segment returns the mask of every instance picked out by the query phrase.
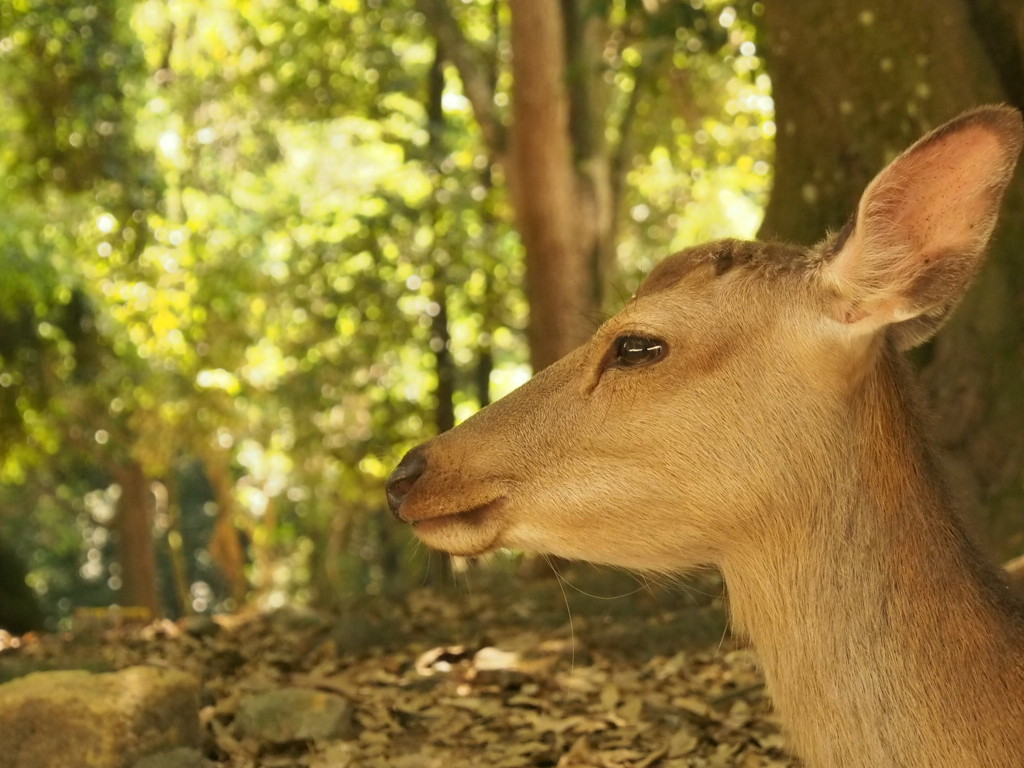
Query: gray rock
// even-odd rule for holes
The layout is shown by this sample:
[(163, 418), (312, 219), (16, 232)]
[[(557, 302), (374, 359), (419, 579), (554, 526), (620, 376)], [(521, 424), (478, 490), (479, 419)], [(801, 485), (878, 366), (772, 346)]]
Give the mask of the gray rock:
[(348, 702), (340, 696), (306, 688), (286, 688), (267, 692), (247, 695), (239, 700), (235, 724), (239, 736), (277, 744), (295, 741), (353, 737), (354, 727), (353, 711)]
[(181, 746), (198, 747), (200, 740), (198, 713), (199, 682), (187, 673), (153, 667), (138, 666), (111, 673), (95, 674), (83, 671), (56, 671), (31, 674), (0, 686), (0, 750), (5, 768), (82, 768), (128, 768), (144, 755)]

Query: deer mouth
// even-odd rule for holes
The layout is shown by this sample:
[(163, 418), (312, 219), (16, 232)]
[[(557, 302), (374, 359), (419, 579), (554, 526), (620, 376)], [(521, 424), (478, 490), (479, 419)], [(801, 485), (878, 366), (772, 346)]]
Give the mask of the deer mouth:
[(429, 546), (446, 551), (452, 554), (467, 556), (478, 555), (495, 548), (503, 526), (496, 514), (506, 501), (504, 497), (498, 497), (492, 500), (472, 507), (468, 509), (417, 520), (410, 521), (416, 535)]

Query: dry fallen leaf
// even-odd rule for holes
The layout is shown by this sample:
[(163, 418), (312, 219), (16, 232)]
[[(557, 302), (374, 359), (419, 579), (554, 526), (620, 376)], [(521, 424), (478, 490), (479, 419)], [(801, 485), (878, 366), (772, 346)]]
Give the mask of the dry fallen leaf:
[[(785, 753), (785, 740), (767, 704), (755, 657), (746, 649), (712, 646), (638, 648), (638, 640), (660, 633), (674, 643), (691, 618), (657, 607), (622, 624), (599, 615), (551, 622), (542, 630), (526, 621), (538, 611), (529, 594), (497, 600), (485, 594), (448, 597), (421, 590), (404, 603), (374, 607), (393, 630), (387, 637), (353, 631), (337, 633), (338, 625), (361, 618), (253, 613), (195, 627), (117, 627), (106, 630), (101, 643), (77, 644), (73, 636), (46, 636), (0, 652), (0, 672), (5, 658), (40, 662), (75, 659), (116, 667), (148, 661), (188, 671), (204, 681), (203, 708), (197, 713), (205, 733), (204, 752), (212, 767), (251, 768), (553, 768), (792, 768), (797, 763)], [(355, 738), (318, 743), (273, 744), (238, 738), (234, 724), (242, 694), (298, 686), (344, 697), (354, 711)], [(353, 637), (369, 637), (363, 649), (353, 649)]]

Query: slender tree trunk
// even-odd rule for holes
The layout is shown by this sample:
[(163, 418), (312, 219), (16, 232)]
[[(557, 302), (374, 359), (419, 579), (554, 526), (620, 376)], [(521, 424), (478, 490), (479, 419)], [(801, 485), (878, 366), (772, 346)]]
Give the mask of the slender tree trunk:
[[(488, 272), (485, 276), (485, 284), (482, 301), (479, 310), (482, 317), (482, 331), (477, 340), (477, 358), (473, 373), (473, 382), (479, 406), (482, 409), (491, 403), (491, 375), (494, 368), (493, 333), (498, 324), (496, 317), (500, 299), (496, 294), (492, 275)], [(485, 235), (489, 239), (493, 237), (497, 229), (496, 217), (490, 208), (485, 208), (482, 217)], [(480, 182), (490, 197), (494, 185), (491, 167), (485, 167), (481, 172)]]
[(479, 345), (477, 361), (474, 372), (475, 389), (480, 408), (485, 407), (491, 403), (490, 386), (490, 380), (494, 365), (494, 357), (491, 343), (489, 339)]
[(161, 615), (157, 586), (157, 573), (152, 528), (152, 497), (148, 480), (139, 464), (132, 460), (116, 468), (115, 473), (120, 489), (115, 526), (118, 537), (118, 553), (122, 569), (122, 585), (119, 602), (122, 606), (134, 606), (147, 608), (153, 618)]
[(246, 557), (235, 521), (237, 512), (234, 494), (234, 484), (231, 478), (227, 456), (219, 452), (212, 451), (205, 459), (205, 467), (213, 490), (217, 505), (217, 513), (214, 527), (208, 547), (211, 556), (227, 582), (237, 608), (244, 604), (248, 591), (248, 581), (245, 574)]
[(190, 615), (194, 613), (190, 591), (190, 584), (182, 528), (180, 497), (180, 484), (178, 476), (172, 467), (168, 474), (165, 490), (165, 502), (168, 522), (167, 538), (168, 554), (175, 595), (180, 607), (181, 615)]
[(517, 224), (526, 252), (527, 294), (531, 308), (529, 334), (532, 366), (539, 371), (582, 343), (592, 331), (595, 289), (589, 249), (582, 239), (579, 224), (580, 209), (570, 130), (570, 102), (566, 79), (565, 26), (561, 6), (550, 0), (513, 0), (511, 20), (512, 67), (513, 77), (511, 148), (509, 177)]
[[(607, 143), (609, 85), (605, 80), (604, 48), (608, 43), (607, 19), (602, 9), (585, 0), (512, 0), (510, 34), (513, 79), (511, 119), (506, 127), (495, 101), (498, 56), (485, 57), (464, 37), (447, 0), (418, 0), (446, 59), (458, 69), (465, 94), (472, 107), (491, 158), (504, 167), (518, 230), (526, 251), (526, 291), (530, 306), (529, 338), (533, 368), (538, 371), (584, 342), (598, 323), (606, 278), (614, 262), (616, 217), (625, 169), (622, 140), (614, 152)], [(627, 136), (632, 112), (627, 112), (618, 128)]]
[[(448, 316), (448, 297), (447, 260), (435, 259), (432, 283), (432, 297), (436, 310), (431, 319), (431, 347), (435, 355), (435, 368), (437, 379), (435, 390), (435, 421), (438, 434), (454, 427), (455, 364), (450, 347), (451, 339)], [(433, 167), (433, 175), (439, 190), (442, 177), (441, 166), (446, 155), (446, 149), (444, 144), (445, 120), (442, 102), (445, 88), (445, 83), (442, 53), (439, 46), (429, 74), (427, 113), (429, 133), (429, 150)], [(433, 230), (437, 234), (441, 228), (442, 212), (435, 200), (430, 209)]]
[[(620, 158), (613, 155), (607, 137), (609, 124), (608, 103), (611, 89), (605, 79), (604, 49), (608, 42), (609, 31), (605, 15), (596, 13), (592, 0), (562, 0), (567, 64), (566, 76), (570, 103), (570, 134), (573, 146), (577, 196), (576, 209), (578, 236), (587, 258), (592, 290), (593, 311), (602, 308), (606, 280), (614, 265), (616, 239), (617, 197), (621, 179), (613, 179), (613, 167)], [(624, 174), (624, 168), (618, 168), (619, 173)], [(593, 314), (586, 319), (595, 320)]]
[[(760, 235), (807, 243), (844, 224), (865, 185), (887, 159), (932, 127), (977, 104), (1002, 101), (1024, 108), (1021, 76), (1024, 60), (1014, 55), (1024, 49), (1024, 7), (1016, 0), (911, 0), (898, 3), (875, 3), (864, 0), (773, 0), (765, 6), (766, 61), (773, 82), (777, 128), (776, 182)], [(1024, 321), (1024, 249), (1024, 174), (1020, 170), (1007, 198), (987, 266), (951, 322), (921, 356), (922, 378), (936, 415), (934, 431), (949, 459), (948, 473), (984, 536), (1004, 558), (1024, 550), (1020, 513), (1024, 508)]]

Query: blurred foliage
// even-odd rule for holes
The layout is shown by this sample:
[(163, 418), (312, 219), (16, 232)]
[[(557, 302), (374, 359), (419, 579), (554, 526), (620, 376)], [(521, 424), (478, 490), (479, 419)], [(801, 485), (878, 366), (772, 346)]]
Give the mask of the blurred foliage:
[[(209, 467), (228, 466), (255, 597), (269, 604), (399, 588), (422, 577), (424, 555), (384, 513), (382, 482), (403, 451), (433, 433), (441, 352), (450, 353), (452, 409), (459, 420), (527, 378), (521, 256), (498, 166), (491, 166), (454, 70), (444, 68), (440, 121), (428, 109), (436, 44), (425, 19), (409, 0), (181, 0), (170, 4), (153, 0), (0, 0), (0, 393), (0, 535), (30, 567), (29, 580), (51, 616), (113, 600), (122, 579), (110, 528), (118, 494), (114, 470), (128, 461), (140, 464), (154, 491), (154, 532), (169, 612), (223, 608), (227, 593), (207, 548), (218, 505)], [(587, 7), (608, 17), (611, 35), (602, 72), (620, 110), (633, 110), (636, 122), (626, 160), (618, 284), (621, 295), (666, 251), (712, 236), (754, 234), (769, 181), (772, 104), (755, 43), (760, 4), (602, 0)], [(495, 104), (508, 105), (507, 8), (484, 2), (454, 4), (465, 35), (501, 61)], [(187, 595), (173, 594), (168, 543), (181, 544), (187, 556)]]
[(696, 0), (684, 3), (632, 0), (610, 4), (617, 50), (604, 75), (617, 85), (613, 99), (635, 102), (627, 157), (623, 219), (617, 252), (626, 294), (634, 290), (639, 280), (662, 256), (693, 244), (726, 236), (753, 237), (760, 223), (769, 188), (775, 126), (770, 82), (758, 50), (758, 23), (764, 11), (762, 2), (719, 2)]

